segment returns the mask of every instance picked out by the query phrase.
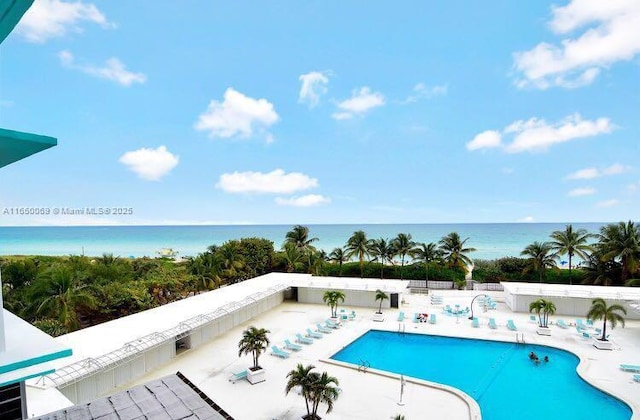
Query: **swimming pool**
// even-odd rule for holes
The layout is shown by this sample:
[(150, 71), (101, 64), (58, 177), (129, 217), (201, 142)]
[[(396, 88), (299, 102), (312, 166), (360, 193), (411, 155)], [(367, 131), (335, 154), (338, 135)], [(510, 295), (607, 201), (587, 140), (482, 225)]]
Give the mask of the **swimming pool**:
[[(355, 364), (365, 361), (373, 368), (452, 386), (465, 392), (478, 402), (484, 420), (539, 419), (584, 419), (597, 418), (611, 420), (629, 420), (632, 414), (631, 408), (623, 402), (597, 389), (580, 378), (576, 372), (579, 359), (572, 353), (555, 348), (545, 346), (427, 335), (371, 330), (331, 357), (335, 360)], [(528, 356), (533, 351), (541, 360), (548, 355), (549, 362), (534, 363)]]

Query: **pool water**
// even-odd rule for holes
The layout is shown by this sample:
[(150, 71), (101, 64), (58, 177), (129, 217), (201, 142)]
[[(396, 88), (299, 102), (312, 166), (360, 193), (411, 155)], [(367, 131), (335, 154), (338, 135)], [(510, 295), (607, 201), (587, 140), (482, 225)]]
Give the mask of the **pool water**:
[[(484, 420), (541, 419), (547, 420), (562, 419), (586, 419), (629, 420), (632, 414), (630, 407), (623, 402), (597, 389), (580, 378), (575, 370), (580, 360), (573, 354), (560, 349), (544, 346), (416, 334), (408, 334), (371, 330), (334, 355), (332, 359), (358, 365), (364, 361), (374, 368), (451, 386), (462, 390), (478, 402)], [(537, 365), (528, 356), (533, 351), (541, 359)], [(550, 362), (541, 361), (547, 355)]]

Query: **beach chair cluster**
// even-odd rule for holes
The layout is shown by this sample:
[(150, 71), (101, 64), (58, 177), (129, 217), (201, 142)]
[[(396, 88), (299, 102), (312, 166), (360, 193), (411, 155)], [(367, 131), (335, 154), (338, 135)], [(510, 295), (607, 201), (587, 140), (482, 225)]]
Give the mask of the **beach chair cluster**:
[(430, 298), (431, 305), (442, 305), (443, 303), (443, 297), (440, 295), (434, 295), (432, 294)]
[(339, 317), (340, 321), (351, 321), (355, 320), (356, 316), (355, 310), (354, 312), (353, 310), (349, 313), (348, 314), (344, 308), (340, 310)]
[[(588, 339), (592, 337), (592, 335), (588, 330), (589, 328), (593, 328), (593, 322), (591, 319), (590, 325), (588, 322), (586, 325), (582, 319), (577, 319), (576, 322), (576, 330), (579, 335), (584, 339)], [(595, 329), (596, 333), (601, 333), (601, 329)], [(586, 321), (589, 322), (590, 320)]]
[(640, 365), (620, 364), (620, 369), (626, 372), (630, 372), (635, 374), (632, 377), (635, 382), (640, 382)]
[(425, 323), (436, 324), (436, 315), (434, 314), (429, 315), (428, 313), (414, 313), (413, 322), (416, 323)]
[[(271, 346), (271, 355), (284, 359), (290, 358), (291, 352), (297, 352), (303, 350), (304, 346), (313, 344), (315, 339), (322, 339), (324, 335), (332, 333), (335, 330), (339, 329), (342, 325), (340, 321), (336, 321), (329, 319), (331, 320), (326, 320), (324, 324), (320, 323), (316, 323), (316, 329), (314, 332), (311, 328), (307, 328), (305, 334), (297, 333), (295, 335), (295, 343), (288, 339), (284, 339), (284, 346), (280, 347), (276, 345)], [(347, 319), (353, 320), (356, 316), (355, 311), (353, 311), (347, 315)]]
[(453, 316), (462, 316), (467, 314), (471, 311), (469, 307), (465, 307), (464, 309), (460, 309), (459, 305), (455, 305), (455, 308), (451, 308), (451, 306), (447, 304), (443, 310), (443, 313)]
[[(512, 319), (508, 319), (510, 320), (507, 320), (506, 327), (511, 331), (518, 331), (517, 327)], [(489, 329), (496, 329), (499, 327), (498, 326), (494, 318), (489, 318), (488, 325)]]
[(564, 320), (560, 319), (556, 321), (556, 324), (559, 328), (564, 329), (568, 329), (569, 327), (569, 326)]
[(480, 300), (479, 304), (483, 307), (484, 310), (495, 310), (497, 306), (496, 302), (492, 300), (491, 296), (487, 295), (484, 299), (480, 298), (479, 300)]

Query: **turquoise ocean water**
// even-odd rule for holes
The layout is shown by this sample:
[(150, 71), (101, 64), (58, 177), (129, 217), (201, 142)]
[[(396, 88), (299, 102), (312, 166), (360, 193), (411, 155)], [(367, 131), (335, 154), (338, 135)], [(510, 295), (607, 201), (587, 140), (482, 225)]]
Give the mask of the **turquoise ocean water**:
[[(108, 252), (123, 257), (157, 256), (156, 252), (163, 248), (172, 248), (179, 252), (178, 256), (190, 256), (204, 251), (211, 244), (219, 245), (228, 240), (246, 237), (259, 237), (272, 240), (277, 250), (281, 247), (287, 231), (291, 230), (292, 225), (231, 225), (227, 226), (94, 226), (72, 227), (0, 227), (0, 255), (79, 255), (98, 256)], [(391, 239), (399, 233), (410, 233), (416, 242), (437, 242), (445, 235), (451, 232), (458, 232), (462, 238), (469, 238), (467, 245), (478, 250), (470, 255), (473, 259), (491, 259), (506, 256), (518, 256), (523, 249), (532, 242), (549, 240), (551, 232), (564, 229), (565, 223), (525, 223), (521, 224), (372, 224), (308, 225), (311, 236), (319, 239), (314, 245), (329, 252), (334, 248), (343, 246), (354, 231), (363, 229), (371, 239), (386, 238)], [(574, 229), (583, 228), (596, 234), (603, 223), (573, 223)]]

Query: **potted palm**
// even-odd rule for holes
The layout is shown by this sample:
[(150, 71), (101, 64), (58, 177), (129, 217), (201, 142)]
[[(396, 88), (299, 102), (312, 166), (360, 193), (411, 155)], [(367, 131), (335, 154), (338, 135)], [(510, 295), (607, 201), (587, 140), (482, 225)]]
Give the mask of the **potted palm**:
[(625, 315), (627, 314), (626, 309), (622, 306), (618, 304), (607, 306), (606, 301), (601, 298), (596, 298), (592, 301), (592, 305), (587, 315), (587, 319), (594, 320), (603, 320), (602, 335), (600, 338), (593, 336), (593, 343), (595, 347), (599, 349), (612, 350), (612, 343), (608, 340), (608, 336), (606, 333), (607, 322), (608, 320), (613, 330), (619, 322), (624, 327), (625, 324), (624, 317), (617, 312), (621, 312)]
[(537, 334), (542, 335), (551, 336), (551, 331), (548, 325), (548, 319), (549, 315), (554, 315), (556, 308), (553, 302), (541, 298), (530, 303), (529, 307), (530, 313), (535, 312), (538, 317), (538, 323)]
[(259, 357), (267, 348), (270, 343), (267, 334), (271, 332), (263, 328), (259, 329), (253, 326), (252, 326), (243, 332), (242, 338), (238, 344), (239, 352), (239, 356), (246, 355), (250, 353), (252, 354), (253, 362), (253, 366), (249, 367), (247, 377), (248, 381), (252, 384), (254, 384), (265, 381), (265, 371), (259, 364)]
[(323, 297), (323, 301), (330, 307), (331, 314), (331, 318), (337, 318), (337, 310), (339, 301), (345, 302), (345, 294), (341, 291), (334, 291), (336, 290), (329, 291), (329, 290), (324, 293)]
[(327, 372), (319, 373), (312, 370), (316, 367), (312, 365), (305, 366), (298, 364), (296, 368), (287, 374), (288, 381), (286, 385), (285, 392), (287, 395), (293, 388), (298, 388), (305, 401), (307, 414), (301, 418), (305, 420), (320, 420), (321, 418), (317, 413), (321, 402), (327, 404), (327, 414), (332, 411), (334, 402), (338, 397), (340, 392), (338, 379), (327, 374)]
[(388, 295), (383, 291), (379, 289), (377, 289), (375, 293), (375, 301), (380, 301), (378, 310), (374, 315), (373, 321), (380, 322), (384, 321), (384, 316), (382, 310), (382, 304), (384, 300), (389, 299)]

